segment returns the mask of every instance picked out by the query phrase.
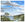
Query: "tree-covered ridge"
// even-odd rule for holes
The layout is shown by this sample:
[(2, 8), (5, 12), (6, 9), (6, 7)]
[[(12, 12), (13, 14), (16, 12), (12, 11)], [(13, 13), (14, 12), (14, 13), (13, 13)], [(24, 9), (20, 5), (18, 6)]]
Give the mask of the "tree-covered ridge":
[(14, 16), (14, 19), (16, 19), (20, 21), (24, 21), (24, 14), (20, 14), (22, 15), (18, 15)]

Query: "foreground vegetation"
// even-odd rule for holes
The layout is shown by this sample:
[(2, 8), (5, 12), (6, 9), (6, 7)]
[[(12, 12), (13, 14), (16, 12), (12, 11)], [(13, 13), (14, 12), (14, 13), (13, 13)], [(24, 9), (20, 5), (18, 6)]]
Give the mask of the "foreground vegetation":
[[(12, 20), (9, 17), (7, 18), (6, 16), (8, 16), (9, 15), (9, 13), (5, 13), (5, 15), (3, 16), (1, 15), (1, 21), (14, 21), (14, 20)], [(24, 21), (24, 14), (17, 15), (11, 17), (14, 17), (15, 20)], [(7, 15), (5, 16), (5, 15)]]

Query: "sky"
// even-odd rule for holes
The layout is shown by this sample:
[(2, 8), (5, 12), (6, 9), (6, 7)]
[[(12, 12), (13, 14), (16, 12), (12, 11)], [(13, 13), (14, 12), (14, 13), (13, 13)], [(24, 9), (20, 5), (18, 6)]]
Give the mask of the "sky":
[[(10, 1), (25, 1), (23, 0), (7, 0)], [(1, 0), (4, 1), (8, 1), (6, 0)]]
[[(16, 3), (16, 5), (20, 5), (21, 6), (19, 7), (12, 6), (2, 5), (3, 8), (10, 8), (8, 9), (4, 9), (4, 12), (8, 12), (9, 14), (13, 16), (13, 15), (24, 14), (24, 7), (21, 7), (22, 6), (24, 6), (24, 1), (11, 1), (12, 3), (10, 4), (14, 3), (12, 4)], [(5, 3), (7, 2), (5, 2), (3, 0), (2, 4), (3, 2)], [(11, 9), (11, 7), (12, 7), (12, 8)]]

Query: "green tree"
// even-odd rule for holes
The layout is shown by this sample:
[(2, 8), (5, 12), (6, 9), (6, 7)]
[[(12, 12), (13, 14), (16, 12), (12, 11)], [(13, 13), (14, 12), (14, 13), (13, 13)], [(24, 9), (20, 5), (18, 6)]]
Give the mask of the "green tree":
[[(1, 16), (1, 21), (10, 21), (10, 20), (9, 16), (8, 18), (4, 16)], [(2, 18), (3, 17), (5, 18)]]
[(14, 16), (15, 21), (17, 18), (18, 20), (18, 16)]
[(7, 16), (10, 14), (7, 12), (4, 14)]

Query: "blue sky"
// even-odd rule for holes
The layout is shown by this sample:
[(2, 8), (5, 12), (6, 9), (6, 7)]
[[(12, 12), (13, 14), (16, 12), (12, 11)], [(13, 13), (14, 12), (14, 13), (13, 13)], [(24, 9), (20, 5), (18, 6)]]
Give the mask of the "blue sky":
[[(2, 5), (3, 8), (11, 8), (7, 10), (7, 9), (6, 10), (4, 9), (4, 12), (7, 12), (10, 13), (10, 15), (17, 15), (17, 14), (23, 14), (24, 12), (22, 12), (22, 9), (24, 9), (24, 7), (23, 8), (15, 7), (14, 5), (13, 7), (12, 6)], [(15, 2), (17, 4), (21, 5), (21, 6), (24, 6), (24, 1), (12, 1)], [(12, 7), (12, 8), (11, 7)]]
[(13, 2), (18, 3), (20, 5), (24, 5), (24, 1), (10, 1)]
[[(25, 1), (23, 0), (7, 0), (10, 1)], [(1, 0), (4, 1), (8, 1), (6, 0)]]

